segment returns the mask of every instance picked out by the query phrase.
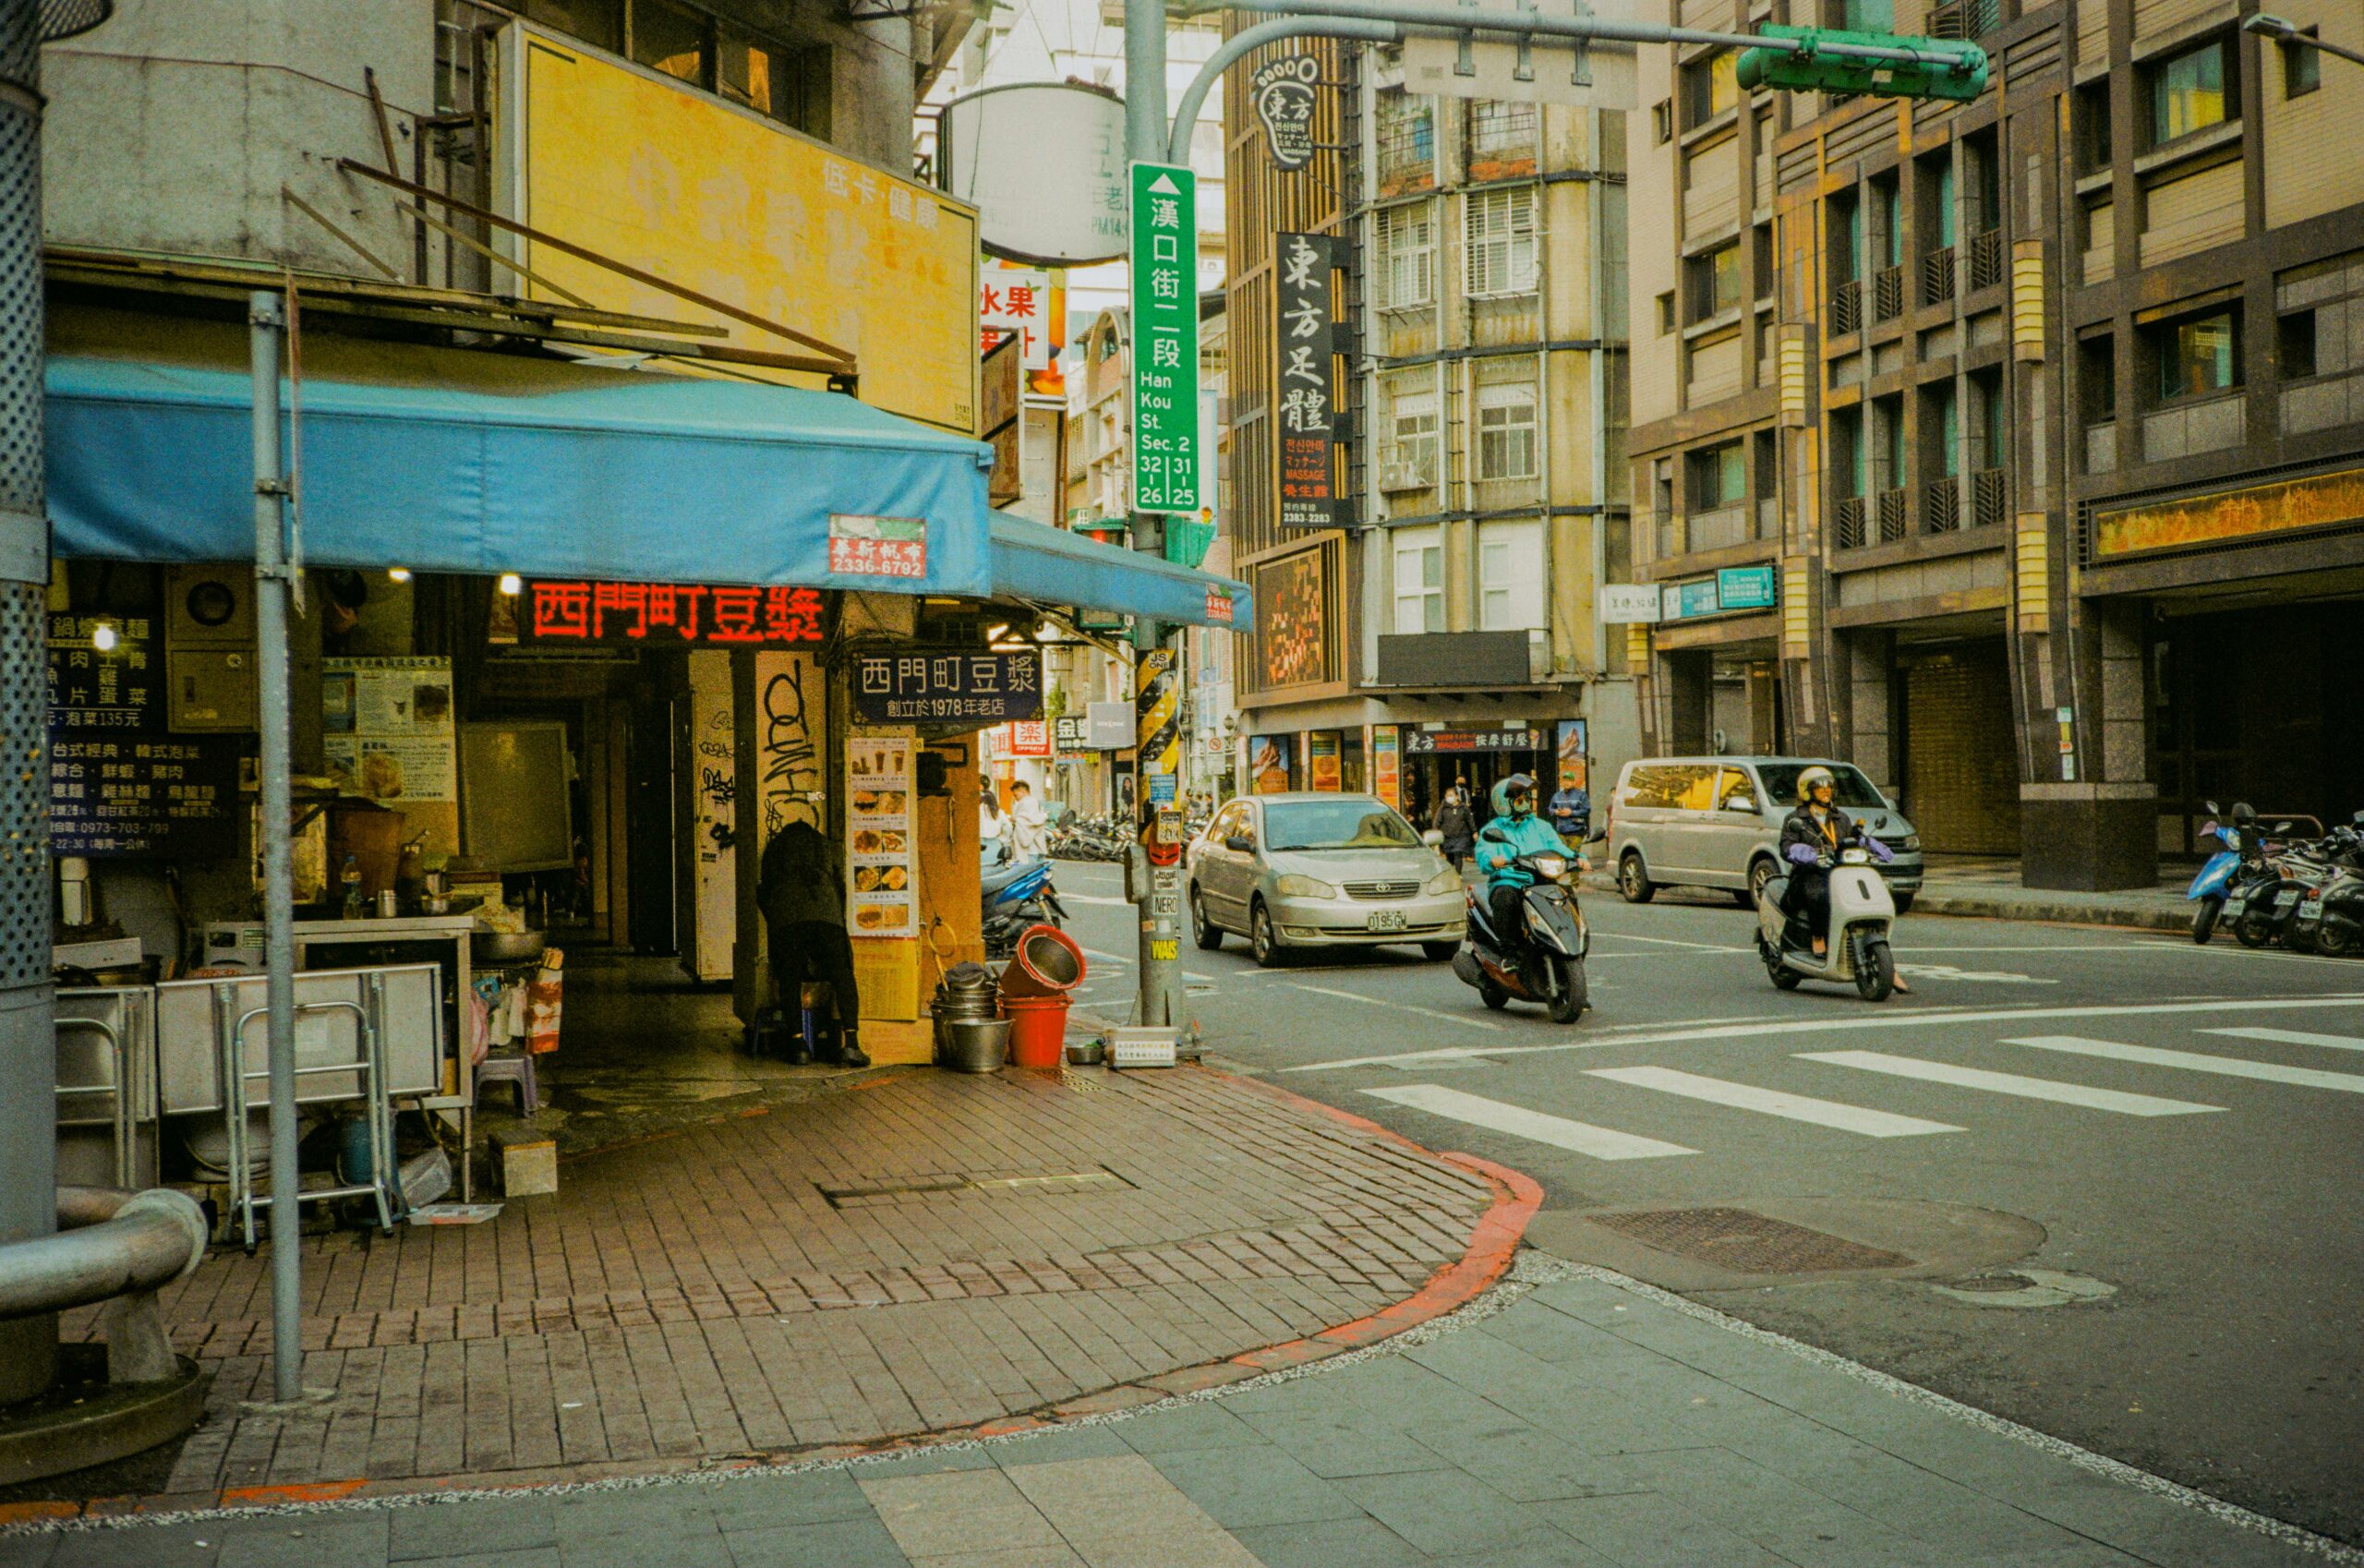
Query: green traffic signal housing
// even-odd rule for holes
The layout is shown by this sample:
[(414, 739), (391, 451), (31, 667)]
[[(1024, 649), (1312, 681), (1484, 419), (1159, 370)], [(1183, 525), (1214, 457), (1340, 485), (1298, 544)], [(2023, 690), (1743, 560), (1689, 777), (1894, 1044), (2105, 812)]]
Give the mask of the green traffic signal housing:
[[(1797, 49), (1753, 48), (1743, 51), (1736, 65), (1737, 81), (1745, 88), (1769, 87), (1795, 90), (1965, 102), (1977, 98), (1988, 83), (1989, 63), (1984, 49), (1969, 42), (1766, 24), (1757, 29), (1759, 37), (1797, 39)], [(1828, 44), (1852, 45), (1886, 51), (1911, 50), (1934, 58), (1902, 60), (1827, 51)]]

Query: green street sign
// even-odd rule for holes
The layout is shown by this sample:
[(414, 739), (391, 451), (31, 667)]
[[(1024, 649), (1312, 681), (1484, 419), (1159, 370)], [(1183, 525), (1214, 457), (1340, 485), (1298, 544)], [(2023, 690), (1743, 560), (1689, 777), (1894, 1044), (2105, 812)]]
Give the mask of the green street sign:
[(1130, 165), (1133, 509), (1149, 513), (1197, 513), (1200, 507), (1199, 453), (1199, 332), (1196, 273), (1195, 175), (1188, 167), (1138, 162)]
[[(1966, 102), (1977, 98), (1988, 83), (1990, 64), (1980, 46), (1967, 42), (1768, 24), (1757, 28), (1758, 36), (1798, 40), (1797, 49), (1744, 49), (1735, 66), (1741, 87)], [(1912, 48), (1939, 58), (1912, 63), (1827, 53), (1821, 46), (1831, 43)]]

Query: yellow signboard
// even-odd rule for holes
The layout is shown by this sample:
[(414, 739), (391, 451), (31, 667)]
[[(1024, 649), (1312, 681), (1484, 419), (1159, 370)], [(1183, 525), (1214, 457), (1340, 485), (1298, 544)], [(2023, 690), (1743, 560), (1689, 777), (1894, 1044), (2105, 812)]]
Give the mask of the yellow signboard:
[[(856, 356), (862, 402), (965, 434), (976, 434), (978, 247), (975, 214), (935, 190), (849, 158), (754, 114), (522, 26), (513, 26), (505, 143), (517, 175), (512, 215), (533, 227), (826, 342)], [(602, 308), (725, 326), (733, 344), (771, 352), (807, 353), (796, 344), (590, 264), (521, 239), (525, 265)], [(818, 378), (778, 372), (778, 380), (815, 384)]]
[(2237, 540), (2257, 536), (2364, 520), (2364, 468), (2258, 486), (2227, 492), (2094, 513), (2093, 547), (2097, 559)]

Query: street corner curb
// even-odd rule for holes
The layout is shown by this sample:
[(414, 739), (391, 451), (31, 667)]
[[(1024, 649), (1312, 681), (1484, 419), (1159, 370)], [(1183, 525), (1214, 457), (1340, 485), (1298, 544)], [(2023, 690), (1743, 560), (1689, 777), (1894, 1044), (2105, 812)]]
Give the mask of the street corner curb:
[(2047, 900), (2041, 898), (2008, 898), (1938, 889), (1924, 886), (1915, 900), (1915, 913), (1959, 918), (1982, 918), (2092, 927), (2189, 932), (2189, 917), (2182, 909), (2129, 903), (2084, 905)]

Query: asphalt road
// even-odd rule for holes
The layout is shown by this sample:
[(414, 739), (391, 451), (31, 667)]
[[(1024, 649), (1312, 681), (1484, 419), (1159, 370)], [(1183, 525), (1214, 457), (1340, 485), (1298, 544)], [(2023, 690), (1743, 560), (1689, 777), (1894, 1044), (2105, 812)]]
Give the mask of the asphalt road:
[[(1831, 986), (1777, 993), (1753, 953), (1750, 918), (1725, 899), (1664, 895), (1645, 908), (1590, 892), (1592, 1012), (1563, 1029), (1526, 1007), (1491, 1014), (1448, 971), (1407, 947), (1325, 954), (1260, 971), (1236, 938), (1212, 954), (1184, 945), (1189, 1008), (1220, 1059), (1441, 1148), (1465, 1150), (1531, 1174), (1547, 1195), (1529, 1237), (1549, 1249), (1634, 1272), (1756, 1322), (2213, 1494), (2346, 1541), (2364, 1544), (2364, 965), (2114, 930), (1913, 916), (1900, 923), (1895, 949), (1914, 993), (1876, 1006)], [(1850, 1270), (1791, 1267), (1760, 1253), (1753, 1273), (1710, 1241), (1646, 1246), (1597, 1216), (1714, 1207), (1766, 1214), (1892, 1254), (1851, 1256)], [(1057, 875), (1092, 964), (1085, 1006), (1118, 1017), (1132, 987), (1132, 927), (1115, 867), (1062, 862)]]

